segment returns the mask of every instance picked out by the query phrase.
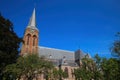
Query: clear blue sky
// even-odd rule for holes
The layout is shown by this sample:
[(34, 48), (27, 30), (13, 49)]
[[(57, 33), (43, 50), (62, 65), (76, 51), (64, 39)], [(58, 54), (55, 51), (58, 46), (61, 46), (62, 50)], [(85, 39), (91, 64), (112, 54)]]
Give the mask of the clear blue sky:
[(44, 46), (62, 49), (67, 50), (74, 51), (80, 48), (82, 51), (90, 53), (93, 57), (97, 52), (100, 56), (105, 57), (110, 57), (110, 52), (109, 50), (112, 45), (112, 44), (115, 39), (115, 34), (120, 31), (120, 0), (0, 0), (0, 11), (2, 15), (6, 18), (10, 19), (13, 23), (14, 25), (14, 29), (18, 36), (22, 37), (24, 33), (24, 31), (27, 25), (31, 15), (34, 7), (34, 3), (36, 3), (36, 10), (37, 24), (37, 28), (38, 28), (40, 32), (39, 37), (39, 44), (40, 46)]

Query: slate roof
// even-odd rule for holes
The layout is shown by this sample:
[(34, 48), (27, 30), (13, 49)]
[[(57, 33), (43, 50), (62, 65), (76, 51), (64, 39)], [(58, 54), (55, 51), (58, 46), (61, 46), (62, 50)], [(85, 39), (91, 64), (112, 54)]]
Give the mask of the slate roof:
[(66, 59), (67, 60), (74, 60), (74, 52), (72, 51), (63, 50), (52, 48), (45, 47), (39, 46), (39, 55), (41, 56), (45, 56), (47, 58), (54, 59), (58, 59), (58, 60), (63, 58), (64, 56)]
[(55, 66), (63, 65), (67, 66), (68, 65), (74, 67), (78, 66), (78, 64), (74, 61), (78, 59), (79, 59), (79, 60), (83, 58), (84, 56), (85, 58), (85, 53), (80, 50), (74, 51), (76, 52), (64, 50), (59, 49), (51, 48), (40, 46), (39, 47), (39, 56), (43, 56), (49, 60), (51, 60)]

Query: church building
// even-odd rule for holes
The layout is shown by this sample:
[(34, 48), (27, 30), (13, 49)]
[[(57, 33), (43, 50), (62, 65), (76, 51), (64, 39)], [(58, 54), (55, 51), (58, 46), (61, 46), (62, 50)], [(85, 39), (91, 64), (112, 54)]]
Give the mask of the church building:
[(22, 44), (21, 53), (20, 53), (21, 55), (34, 54), (38, 54), (40, 56), (44, 56), (49, 60), (51, 60), (56, 67), (59, 67), (60, 66), (63, 71), (67, 71), (68, 72), (68, 76), (67, 80), (75, 80), (73, 75), (72, 74), (74, 69), (79, 67), (80, 65), (80, 60), (86, 56), (86, 55), (89, 56), (89, 55), (80, 50), (74, 51), (70, 51), (58, 49), (52, 48), (41, 46), (38, 45), (39, 41), (39, 33), (40, 33), (37, 27), (36, 26), (36, 16), (35, 7), (34, 9), (28, 25), (26, 28), (25, 32), (24, 33), (24, 38), (23, 36), (24, 43)]

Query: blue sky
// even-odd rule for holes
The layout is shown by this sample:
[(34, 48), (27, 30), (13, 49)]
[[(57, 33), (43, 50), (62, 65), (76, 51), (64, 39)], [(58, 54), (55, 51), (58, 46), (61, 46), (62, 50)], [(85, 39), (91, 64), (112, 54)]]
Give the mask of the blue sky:
[(115, 34), (120, 31), (120, 0), (18, 0), (0, 0), (0, 11), (2, 15), (6, 18), (10, 19), (13, 23), (14, 25), (14, 29), (18, 36), (22, 37), (25, 29), (28, 24), (31, 15), (34, 7), (34, 4), (36, 4), (36, 8), (37, 28), (40, 30), (39, 35), (39, 45), (49, 47), (62, 49), (67, 50), (74, 51), (80, 48), (82, 51), (87, 52), (92, 56), (94, 56), (97, 52), (100, 56), (105, 57), (110, 57), (110, 48), (112, 44), (115, 39)]

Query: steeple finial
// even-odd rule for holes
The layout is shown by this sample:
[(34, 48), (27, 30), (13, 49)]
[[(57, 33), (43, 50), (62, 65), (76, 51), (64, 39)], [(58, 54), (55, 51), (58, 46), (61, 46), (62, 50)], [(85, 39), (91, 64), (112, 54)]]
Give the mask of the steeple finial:
[(33, 11), (33, 12), (28, 25), (28, 28), (37, 29), (36, 26), (36, 18), (35, 7)]

